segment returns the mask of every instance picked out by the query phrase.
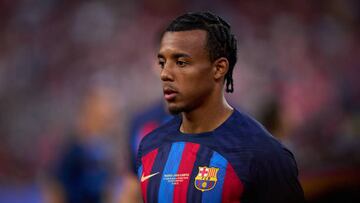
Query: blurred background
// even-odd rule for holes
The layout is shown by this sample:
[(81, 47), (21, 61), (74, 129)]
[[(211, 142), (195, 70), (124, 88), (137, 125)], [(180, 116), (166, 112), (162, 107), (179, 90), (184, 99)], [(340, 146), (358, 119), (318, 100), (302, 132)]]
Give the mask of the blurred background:
[(161, 84), (157, 74), (156, 57), (160, 30), (173, 18), (187, 11), (212, 11), (229, 21), (238, 39), (238, 62), (234, 71), (235, 93), (226, 95), (231, 104), (258, 119), (295, 154), (300, 172), (300, 179), (309, 202), (360, 202), (360, 119), (359, 115), (360, 89), (359, 81), (360, 55), (360, 2), (356, 0), (270, 0), (266, 1), (254, 0), (184, 0), (46, 0), (0, 0), (0, 202), (22, 203), (83, 202), (139, 202), (138, 189), (133, 171), (134, 152), (139, 139), (169, 117), (163, 112)]

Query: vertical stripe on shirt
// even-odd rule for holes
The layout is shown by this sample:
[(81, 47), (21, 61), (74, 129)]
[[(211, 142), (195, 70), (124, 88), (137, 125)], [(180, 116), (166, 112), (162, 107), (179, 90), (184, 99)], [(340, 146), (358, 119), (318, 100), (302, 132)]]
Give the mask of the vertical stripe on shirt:
[(184, 151), (182, 155), (182, 156), (179, 168), (177, 174), (182, 175), (182, 181), (177, 184), (175, 184), (174, 189), (173, 203), (186, 203), (187, 193), (189, 185), (189, 184), (193, 184), (190, 180), (190, 176), (192, 171), (194, 167), (194, 163), (196, 159), (196, 156), (200, 146), (199, 144), (192, 143), (188, 142), (190, 143), (186, 143)]
[(141, 165), (138, 169), (137, 175), (140, 182), (141, 178), (143, 171), (143, 166)]
[(158, 154), (153, 165), (152, 169), (151, 174), (157, 174), (149, 179), (147, 194), (148, 203), (157, 202), (158, 200), (158, 191), (160, 184), (161, 179), (163, 172), (164, 166), (167, 160), (171, 147), (171, 143), (165, 143), (159, 148), (158, 149)]
[(197, 156), (194, 165), (195, 166), (193, 169), (189, 178), (190, 181), (188, 187), (187, 198), (187, 202), (201, 202), (202, 198), (202, 194), (203, 192), (195, 188), (195, 178), (199, 172), (199, 166), (208, 166), (210, 162), (210, 158), (211, 158), (213, 152), (209, 148), (205, 147), (202, 145), (200, 145), (200, 147), (196, 156)]
[[(204, 203), (211, 202), (216, 203), (220, 203), (221, 201), (223, 187), (224, 177), (225, 179), (226, 170), (228, 163), (226, 159), (218, 153), (214, 152), (210, 160), (209, 168), (210, 168), (214, 167), (219, 169), (216, 174), (217, 180), (215, 186), (211, 190), (205, 191), (203, 193), (202, 198), (202, 202)], [(215, 175), (215, 170), (210, 170), (209, 172), (209, 176)]]
[(139, 169), (139, 175), (141, 182), (141, 186), (143, 199), (145, 203), (147, 203), (148, 202), (147, 197), (147, 192), (149, 180), (141, 181), (142, 177), (145, 177), (151, 174), (152, 169), (156, 156), (157, 158), (158, 151), (157, 149), (150, 152), (146, 155), (142, 157), (142, 165)]
[(185, 145), (185, 143), (183, 142), (177, 142), (172, 144), (170, 152), (168, 157), (162, 174), (162, 178), (160, 183), (158, 201), (160, 203), (167, 203), (172, 202), (173, 198), (174, 189), (174, 185), (173, 182), (178, 170)]
[(238, 177), (231, 164), (228, 164), (227, 168), (226, 169), (226, 173), (224, 182), (223, 186), (222, 197), (222, 202), (225, 203), (239, 203), (240, 201), (240, 199), (244, 190), (244, 186), (243, 184)]

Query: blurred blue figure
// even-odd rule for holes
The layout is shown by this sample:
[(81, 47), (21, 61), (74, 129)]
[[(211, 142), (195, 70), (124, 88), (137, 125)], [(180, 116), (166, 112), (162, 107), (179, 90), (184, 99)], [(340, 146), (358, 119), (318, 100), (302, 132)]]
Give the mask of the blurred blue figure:
[(111, 160), (108, 152), (106, 143), (96, 139), (92, 140), (86, 140), (86, 143), (80, 141), (74, 138), (68, 146), (63, 156), (56, 173), (59, 183), (63, 186), (66, 202), (71, 203), (79, 203), (83, 202), (92, 203), (101, 203), (106, 194), (106, 188), (111, 176), (111, 165), (110, 167)]
[(55, 166), (54, 173), (54, 177), (55, 181), (59, 187), (62, 196), (60, 201), (71, 203), (92, 203), (109, 202), (114, 195), (112, 189), (117, 179), (118, 171), (116, 167), (118, 163), (115, 158), (117, 156), (115, 153), (116, 144), (112, 135), (117, 134), (116, 127), (118, 112), (114, 105), (116, 100), (111, 97), (111, 93), (105, 89), (95, 89), (89, 92), (81, 104), (79, 113), (75, 120), (76, 125), (73, 131), (69, 134), (69, 138), (64, 147)]
[(30, 184), (25, 184), (21, 186), (18, 185), (20, 184), (10, 185), (1, 185), (0, 188), (0, 202), (3, 203), (33, 203), (45, 203), (41, 189), (41, 187), (36, 183), (28, 183)]
[(162, 124), (171, 119), (173, 117), (165, 110), (165, 104), (161, 101), (156, 102), (156, 103), (134, 117), (131, 122), (130, 137), (131, 154), (134, 173), (135, 172), (136, 158), (139, 145), (142, 138), (149, 133), (160, 126)]

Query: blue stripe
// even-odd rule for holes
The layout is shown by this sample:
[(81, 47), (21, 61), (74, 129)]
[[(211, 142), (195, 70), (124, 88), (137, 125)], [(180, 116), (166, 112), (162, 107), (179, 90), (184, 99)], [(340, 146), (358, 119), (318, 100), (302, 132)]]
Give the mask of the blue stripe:
[(159, 175), (155, 175), (155, 176), (149, 179), (149, 182), (147, 188), (147, 199), (148, 203), (151, 203), (159, 201), (158, 200), (160, 183), (162, 178), (161, 174), (163, 174), (164, 167), (165, 165), (171, 149), (172, 144), (170, 143), (164, 143), (159, 149), (158, 147), (158, 152), (154, 162), (151, 170), (151, 174), (158, 173), (160, 174)]
[(164, 169), (162, 174), (162, 178), (160, 184), (158, 199), (158, 203), (166, 203), (173, 202), (173, 197), (174, 185), (166, 179), (173, 177), (175, 176), (171, 176), (177, 174), (178, 169), (181, 161), (183, 151), (185, 146), (185, 142), (175, 142), (177, 143), (173, 143), (170, 152)]
[(219, 202), (220, 203), (221, 202), (223, 185), (226, 172), (227, 164), (228, 164), (227, 160), (218, 153), (214, 152), (210, 160), (209, 168), (210, 167), (214, 167), (219, 168), (218, 172), (217, 173), (217, 180), (216, 184), (214, 188), (208, 191), (203, 192), (202, 198), (202, 202), (206, 203), (209, 202), (215, 203)]
[(195, 178), (197, 175), (199, 171), (199, 166), (208, 166), (210, 162), (210, 158), (212, 157), (213, 151), (208, 148), (203, 146), (204, 145), (200, 145), (200, 147), (198, 151), (196, 156), (197, 156), (192, 172), (190, 176), (190, 181), (187, 194), (187, 202), (201, 202), (202, 198), (202, 194), (203, 192), (195, 188)]
[(137, 174), (139, 181), (141, 178), (143, 170), (143, 166), (142, 165), (138, 168), (138, 172)]

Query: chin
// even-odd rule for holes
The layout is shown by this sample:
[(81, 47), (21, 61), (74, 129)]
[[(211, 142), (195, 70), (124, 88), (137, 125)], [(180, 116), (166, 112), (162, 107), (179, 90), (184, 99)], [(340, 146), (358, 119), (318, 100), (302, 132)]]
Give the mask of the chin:
[(174, 108), (168, 108), (169, 113), (173, 115), (177, 115), (181, 113), (182, 112), (184, 111), (182, 109)]
[(184, 108), (174, 105), (168, 104), (168, 110), (170, 114), (175, 115), (179, 114), (184, 111)]

